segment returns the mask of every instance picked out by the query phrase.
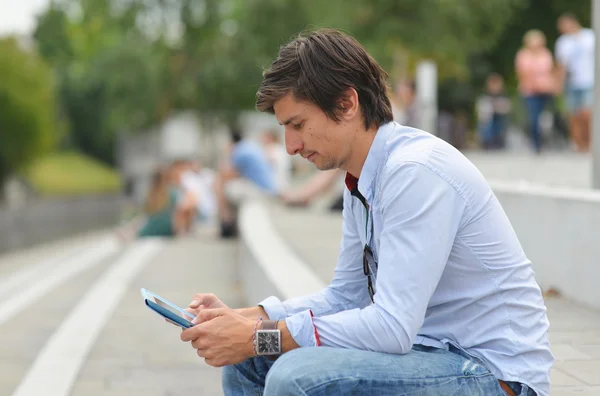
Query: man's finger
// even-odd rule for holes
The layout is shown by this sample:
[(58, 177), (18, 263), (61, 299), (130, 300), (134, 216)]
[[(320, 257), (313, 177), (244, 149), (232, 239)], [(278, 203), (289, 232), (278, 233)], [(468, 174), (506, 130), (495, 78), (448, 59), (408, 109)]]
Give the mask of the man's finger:
[(206, 322), (215, 318), (219, 316), (222, 316), (229, 310), (225, 308), (217, 308), (215, 309), (203, 309), (196, 317), (192, 322), (194, 324), (200, 324)]
[(224, 364), (217, 359), (211, 358), (205, 358), (205, 363), (213, 367), (222, 367), (226, 364)]
[(200, 337), (201, 337), (203, 332), (201, 328), (195, 326), (190, 328), (183, 330), (180, 336), (181, 340), (185, 342), (188, 342), (196, 339)]
[(193, 347), (198, 350), (203, 350), (207, 348), (207, 342), (203, 336), (191, 341), (192, 348)]
[[(204, 305), (200, 305), (199, 307), (195, 309), (189, 308), (182, 309), (185, 311), (193, 315), (194, 316), (196, 316), (198, 312), (199, 312), (205, 308)], [(190, 317), (182, 313), (181, 312), (181, 316), (185, 319), (190, 321)]]

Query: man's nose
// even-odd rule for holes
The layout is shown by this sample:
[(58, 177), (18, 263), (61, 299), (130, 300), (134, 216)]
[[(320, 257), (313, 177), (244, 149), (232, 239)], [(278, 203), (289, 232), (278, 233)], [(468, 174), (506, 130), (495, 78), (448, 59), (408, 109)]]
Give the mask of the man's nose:
[(287, 153), (290, 155), (295, 155), (301, 152), (303, 148), (303, 144), (299, 133), (295, 131), (289, 130), (291, 129), (286, 129), (285, 134), (285, 140)]

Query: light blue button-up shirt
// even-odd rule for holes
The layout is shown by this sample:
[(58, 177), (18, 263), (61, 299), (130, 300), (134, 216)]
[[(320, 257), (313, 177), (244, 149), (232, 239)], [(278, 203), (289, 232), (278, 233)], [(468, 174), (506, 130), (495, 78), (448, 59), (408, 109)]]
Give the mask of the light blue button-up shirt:
[[(316, 346), (315, 327), (324, 346), (403, 354), (408, 353), (414, 343), (448, 349), (449, 343), (480, 360), (499, 379), (524, 383), (541, 395), (550, 395), (549, 372), (554, 360), (547, 337), (549, 326), (545, 305), (531, 266), (504, 211), (483, 176), (471, 162), (449, 144), (426, 132), (390, 123), (379, 128), (358, 181), (358, 190), (366, 199), (368, 211), (358, 198), (345, 191), (341, 249), (333, 280), (326, 289), (312, 296), (294, 298), (283, 302), (272, 296), (260, 303), (272, 319), (284, 319), (293, 338), (301, 347)], [(376, 256), (370, 270), (375, 274), (375, 296), (372, 304), (367, 288), (367, 279), (363, 271), (363, 250), (368, 243)]]

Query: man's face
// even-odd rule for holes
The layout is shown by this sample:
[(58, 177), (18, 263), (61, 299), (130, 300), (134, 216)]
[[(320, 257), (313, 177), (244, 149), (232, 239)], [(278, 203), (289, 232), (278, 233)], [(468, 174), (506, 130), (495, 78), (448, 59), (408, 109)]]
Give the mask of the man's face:
[(575, 28), (575, 23), (570, 18), (564, 17), (565, 18), (560, 18), (558, 21), (558, 29), (561, 34), (569, 34), (574, 32)]
[(314, 164), (319, 170), (327, 170), (343, 167), (350, 155), (353, 140), (356, 135), (357, 130), (343, 119), (339, 122), (330, 119), (317, 105), (304, 101), (297, 101), (292, 94), (288, 94), (274, 104), (275, 115), (280, 124), (284, 125), (286, 149), (289, 155), (299, 154)]

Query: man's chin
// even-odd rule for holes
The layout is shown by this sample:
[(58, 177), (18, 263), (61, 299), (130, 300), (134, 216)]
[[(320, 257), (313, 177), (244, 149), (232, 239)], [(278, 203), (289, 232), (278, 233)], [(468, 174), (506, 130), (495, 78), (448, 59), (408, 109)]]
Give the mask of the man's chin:
[(330, 164), (316, 163), (317, 162), (313, 163), (318, 170), (322, 171), (326, 171), (331, 170), (335, 168), (336, 167)]

